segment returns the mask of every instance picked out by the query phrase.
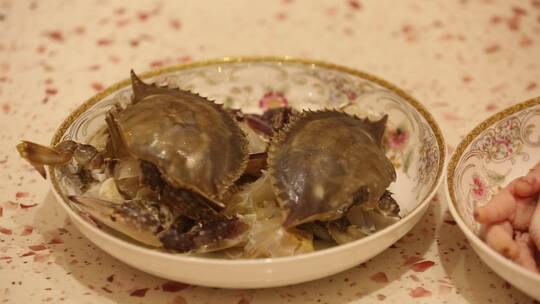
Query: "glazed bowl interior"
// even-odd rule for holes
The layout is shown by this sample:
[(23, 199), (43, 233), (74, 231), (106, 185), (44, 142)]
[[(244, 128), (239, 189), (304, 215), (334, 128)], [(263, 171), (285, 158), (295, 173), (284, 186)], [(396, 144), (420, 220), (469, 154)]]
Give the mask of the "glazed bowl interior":
[(475, 207), (487, 203), (493, 194), (506, 185), (515, 178), (526, 175), (529, 169), (539, 161), (540, 145), (540, 97), (516, 105), (497, 113), (480, 124), (467, 135), (457, 148), (449, 163), (447, 174), (447, 191), (449, 195), (449, 208), (457, 222), (481, 258), (501, 276), (522, 290), (536, 298), (540, 298), (540, 292), (527, 287), (529, 283), (540, 284), (540, 276), (524, 269), (503, 257), (486, 245), (479, 237), (480, 224), (475, 221), (473, 214)]
[[(103, 242), (110, 242), (121, 248), (143, 255), (153, 255), (162, 258), (193, 263), (220, 263), (234, 265), (267, 265), (280, 262), (287, 263), (305, 260), (312, 256), (318, 259), (339, 251), (364, 250), (369, 242), (375, 242), (383, 235), (390, 235), (380, 248), (370, 253), (370, 257), (385, 249), (407, 232), (419, 219), (442, 178), (445, 159), (445, 147), (443, 138), (435, 121), (423, 106), (401, 90), (386, 82), (368, 74), (327, 63), (284, 58), (258, 57), (254, 58), (227, 58), (219, 60), (176, 66), (140, 74), (145, 81), (194, 91), (229, 108), (240, 109), (245, 112), (260, 113), (270, 107), (287, 105), (298, 109), (311, 110), (339, 108), (347, 112), (361, 116), (378, 117), (386, 113), (389, 118), (385, 138), (388, 156), (396, 166), (397, 180), (390, 188), (401, 207), (402, 220), (366, 238), (347, 244), (293, 257), (253, 260), (230, 260), (174, 254), (143, 246), (100, 225), (94, 225), (65, 198), (73, 192), (56, 170), (49, 168), (53, 189), (83, 233), (105, 250), (118, 257), (118, 253), (112, 253)], [(95, 133), (104, 128), (104, 115), (114, 103), (129, 103), (132, 92), (129, 79), (116, 84), (90, 99), (73, 112), (59, 128), (51, 144), (70, 139), (79, 142), (91, 142)], [(271, 281), (272, 273), (263, 275), (267, 283), (251, 285), (258, 287), (272, 286), (312, 279), (340, 271), (364, 261), (351, 257), (350, 261), (326, 270), (321, 270), (319, 275), (288, 281)], [(226, 284), (208, 283), (194, 280), (196, 284), (231, 287)], [(137, 268), (136, 262), (125, 261)]]

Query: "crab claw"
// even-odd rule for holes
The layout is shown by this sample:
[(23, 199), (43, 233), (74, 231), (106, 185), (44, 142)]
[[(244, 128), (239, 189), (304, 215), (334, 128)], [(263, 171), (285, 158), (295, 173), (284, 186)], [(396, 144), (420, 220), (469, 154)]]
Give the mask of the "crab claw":
[(27, 141), (22, 141), (17, 145), (17, 149), (21, 157), (28, 161), (40, 174), (44, 179), (46, 176), (44, 165), (56, 165), (63, 164), (67, 162), (71, 159), (72, 153), (66, 153), (63, 151), (58, 151), (54, 149), (34, 143)]
[(77, 205), (80, 209), (89, 214), (107, 226), (124, 234), (139, 242), (156, 247), (161, 247), (163, 246), (159, 239), (159, 234), (168, 229), (179, 216), (164, 204), (160, 204), (148, 200), (136, 199), (124, 202), (120, 204), (96, 198), (83, 196), (69, 196), (68, 198)]
[(399, 218), (400, 216), (400, 209), (399, 205), (396, 200), (392, 197), (392, 193), (391, 192), (387, 190), (380, 199), (375, 208), (375, 210), (385, 216), (390, 217), (394, 217)]
[(66, 140), (59, 143), (53, 147), (49, 147), (26, 141), (22, 141), (17, 145), (17, 149), (21, 157), (25, 159), (45, 178), (46, 173), (44, 167), (45, 165), (50, 166), (60, 166), (68, 164), (72, 160), (81, 168), (89, 171), (101, 168), (104, 161), (102, 156), (95, 147), (85, 144), (80, 144), (70, 140)]

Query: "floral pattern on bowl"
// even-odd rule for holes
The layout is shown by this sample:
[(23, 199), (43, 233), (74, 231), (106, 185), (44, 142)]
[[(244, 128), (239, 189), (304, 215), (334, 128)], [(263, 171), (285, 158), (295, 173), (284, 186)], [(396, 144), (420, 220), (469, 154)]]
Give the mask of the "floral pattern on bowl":
[(474, 220), (473, 213), (475, 206), (487, 203), (492, 195), (514, 178), (524, 175), (539, 160), (540, 150), (540, 126), (540, 100), (536, 99), (502, 112), (481, 125), (479, 129), (475, 129), (469, 137), (464, 140), (467, 145), (463, 144), (456, 152), (462, 155), (449, 172), (452, 180), (449, 191), (453, 193), (458, 211), (466, 223), (475, 233), (479, 233), (480, 225)]

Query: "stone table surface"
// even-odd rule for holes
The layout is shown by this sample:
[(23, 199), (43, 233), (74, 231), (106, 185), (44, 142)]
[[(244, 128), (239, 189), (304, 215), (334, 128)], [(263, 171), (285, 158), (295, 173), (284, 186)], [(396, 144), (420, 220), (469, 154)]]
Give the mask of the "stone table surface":
[(540, 95), (540, 0), (376, 1), (359, 0), (339, 1), (302, 0), (236, 1), (130, 1), (94, 0), (2, 1), (0, 8), (0, 303), (254, 303), (530, 303), (535, 302), (498, 277), (476, 256), (447, 212), (444, 196), (439, 194), (420, 223), (394, 246), (366, 263), (339, 274), (316, 281), (288, 287), (257, 290), (225, 290), (174, 283), (137, 271), (96, 248), (76, 230), (52, 195), (46, 183), (16, 154), (15, 145), (22, 138), (47, 144), (56, 127), (82, 101), (120, 79), (125, 79), (130, 68), (141, 71), (173, 64), (229, 56), (256, 55), (283, 55), (324, 60), (370, 72), (402, 87), (426, 105), (441, 125), (450, 151), (470, 129), (493, 113), (518, 102)]

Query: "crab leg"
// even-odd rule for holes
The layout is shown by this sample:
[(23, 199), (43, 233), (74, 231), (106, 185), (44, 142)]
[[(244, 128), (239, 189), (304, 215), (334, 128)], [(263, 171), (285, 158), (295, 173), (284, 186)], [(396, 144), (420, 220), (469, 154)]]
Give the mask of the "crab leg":
[(386, 190), (380, 199), (375, 208), (376, 211), (386, 216), (391, 217), (397, 217), (399, 218), (400, 209), (399, 205), (392, 196), (392, 194), (390, 191)]
[(209, 222), (227, 219), (224, 215), (218, 212), (212, 207), (212, 203), (202, 196), (188, 190), (174, 188), (166, 184), (162, 192), (162, 200), (167, 202), (180, 213), (190, 219), (203, 222)]
[(23, 141), (17, 145), (17, 149), (21, 157), (25, 158), (45, 179), (46, 175), (44, 165), (61, 165), (69, 161), (72, 157), (72, 153), (61, 153), (65, 151), (57, 151), (48, 147), (44, 146), (34, 143), (26, 141)]
[(194, 226), (190, 231), (186, 232), (174, 229), (169, 229), (160, 235), (160, 240), (163, 244), (164, 248), (180, 252), (184, 252), (195, 251), (201, 253), (213, 251), (234, 246), (245, 241), (243, 236), (249, 226), (236, 217), (231, 219), (226, 219), (209, 222), (200, 223)]
[(17, 149), (20, 155), (25, 159), (45, 178), (45, 172), (44, 165), (55, 166), (59, 166), (64, 165), (73, 160), (84, 169), (93, 170), (101, 168), (104, 162), (103, 158), (97, 150), (92, 145), (81, 144), (68, 140), (60, 143), (53, 148), (48, 147), (27, 141), (23, 141), (17, 145)]
[(249, 155), (249, 158), (248, 163), (244, 172), (244, 174), (255, 177), (260, 177), (262, 174), (262, 170), (263, 170), (267, 168), (267, 154), (266, 152), (262, 152), (260, 153), (253, 153)]
[(244, 118), (247, 124), (251, 129), (260, 134), (269, 137), (272, 135), (273, 131), (272, 126), (261, 118), (260, 116), (251, 114), (247, 114)]
[(348, 243), (366, 236), (376, 229), (372, 222), (371, 225), (367, 230), (372, 230), (367, 233), (366, 229), (362, 229), (349, 221), (345, 216), (341, 218), (333, 221), (327, 222), (326, 226), (328, 232), (332, 237), (336, 243), (341, 244)]
[(115, 106), (110, 110), (107, 113), (105, 118), (110, 136), (111, 143), (113, 155), (117, 158), (129, 158), (130, 156), (121, 133), (117, 124), (115, 114), (120, 111), (119, 106)]
[(89, 214), (102, 223), (142, 243), (156, 247), (162, 247), (158, 234), (163, 231), (168, 229), (178, 219), (180, 215), (167, 205), (147, 200), (139, 199), (124, 202), (120, 204), (114, 203), (106, 200), (84, 196), (69, 196), (69, 199), (77, 205), (80, 209)]
[(229, 247), (243, 241), (241, 234), (247, 231), (247, 225), (238, 218), (229, 219), (221, 218), (199, 223), (186, 232), (186, 227), (192, 222), (182, 216), (180, 210), (169, 204), (140, 199), (131, 200), (118, 204), (97, 198), (82, 196), (70, 196), (69, 199), (76, 204), (79, 208), (107, 226), (120, 232), (139, 242), (156, 247), (162, 247), (179, 252), (186, 252), (190, 251), (205, 252), (225, 247)]
[(281, 130), (285, 125), (289, 123), (291, 119), (296, 113), (292, 108), (286, 107), (281, 107), (283, 108), (278, 108), (266, 110), (262, 115), (252, 114), (247, 114), (242, 117), (246, 122), (249, 127), (255, 131), (267, 137), (271, 137), (275, 132)]
[(191, 251), (200, 253), (213, 251), (234, 246), (244, 240), (242, 236), (247, 231), (248, 225), (236, 217), (228, 218), (223, 214), (218, 212), (211, 207), (213, 204), (202, 196), (190, 191), (176, 188), (166, 185), (162, 192), (162, 200), (167, 202), (172, 209), (186, 217), (197, 222), (197, 223), (190, 231), (186, 232), (181, 229), (169, 229), (163, 232), (160, 236), (160, 240), (163, 244), (165, 248), (180, 252), (186, 252)]
[(280, 107), (278, 108), (273, 108), (265, 111), (262, 115), (262, 119), (270, 124), (274, 131), (278, 131), (282, 129), (285, 125), (289, 123), (292, 117), (298, 114), (293, 108), (289, 107)]

